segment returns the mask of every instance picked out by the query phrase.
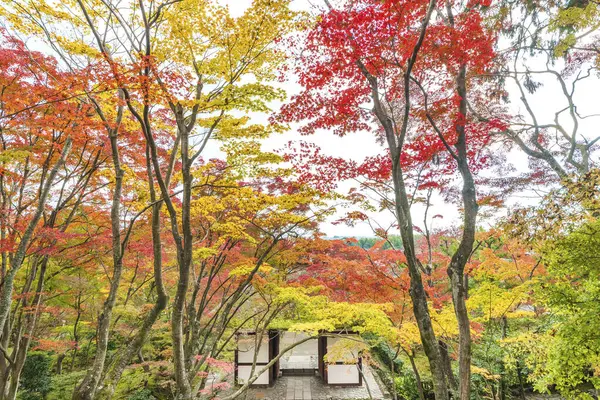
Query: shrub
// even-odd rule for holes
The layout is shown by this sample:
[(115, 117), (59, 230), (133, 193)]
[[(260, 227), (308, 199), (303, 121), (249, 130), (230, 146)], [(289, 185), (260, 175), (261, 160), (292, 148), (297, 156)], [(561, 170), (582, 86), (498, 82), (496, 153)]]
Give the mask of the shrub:
[(144, 388), (146, 389), (141, 389), (129, 396), (127, 400), (156, 400), (156, 398), (152, 393), (150, 389)]
[(45, 399), (51, 390), (51, 374), (50, 370), (51, 366), (51, 358), (48, 354), (40, 352), (32, 352), (27, 358), (23, 367), (20, 382), (21, 393), (19, 397), (23, 400), (36, 400)]
[(70, 399), (73, 393), (75, 387), (83, 378), (86, 373), (85, 369), (84, 371), (77, 371), (53, 376), (52, 379), (51, 391), (48, 395), (46, 400), (59, 400)]
[(396, 391), (399, 397), (408, 400), (419, 400), (419, 394), (416, 379), (413, 373), (406, 373), (398, 376), (394, 379), (395, 383)]

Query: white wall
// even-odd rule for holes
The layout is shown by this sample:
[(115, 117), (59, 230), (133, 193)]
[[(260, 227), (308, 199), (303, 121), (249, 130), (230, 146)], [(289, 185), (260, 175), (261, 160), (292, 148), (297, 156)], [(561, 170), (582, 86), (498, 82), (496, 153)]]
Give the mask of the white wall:
[[(251, 335), (240, 335), (238, 338), (238, 363), (252, 363), (254, 360), (255, 346), (255, 336)], [(269, 363), (269, 354), (268, 337), (264, 336), (259, 350), (256, 362), (259, 363)]]
[(359, 373), (357, 365), (351, 365), (346, 364), (342, 365), (327, 365), (327, 380), (328, 384), (359, 384)]
[[(359, 372), (357, 364), (360, 346), (358, 342), (350, 341), (347, 339), (359, 339), (358, 335), (345, 335), (341, 336), (327, 337), (327, 382), (330, 384), (345, 384), (352, 385), (359, 384)], [(337, 362), (345, 363), (340, 365), (333, 364)], [(336, 346), (339, 341), (344, 342)]]
[[(250, 373), (253, 366), (238, 366), (238, 373), (237, 384), (245, 384), (250, 377)], [(269, 385), (269, 369), (259, 376), (260, 377), (251, 384), (253, 385)], [(255, 374), (265, 367), (257, 365), (255, 368), (254, 373)]]
[[(340, 362), (344, 362), (348, 363), (357, 360), (359, 349), (358, 342), (356, 343), (357, 345), (355, 349), (350, 346), (352, 343), (342, 337), (335, 336), (337, 337), (327, 337), (327, 353), (331, 356), (327, 358), (327, 362), (331, 363)], [(339, 356), (334, 359), (331, 358), (332, 349), (335, 344), (343, 339), (344, 343), (340, 344), (340, 346), (347, 346), (349, 347), (334, 349), (333, 352)], [(347, 335), (348, 338), (353, 339), (359, 339), (359, 337), (355, 335)]]

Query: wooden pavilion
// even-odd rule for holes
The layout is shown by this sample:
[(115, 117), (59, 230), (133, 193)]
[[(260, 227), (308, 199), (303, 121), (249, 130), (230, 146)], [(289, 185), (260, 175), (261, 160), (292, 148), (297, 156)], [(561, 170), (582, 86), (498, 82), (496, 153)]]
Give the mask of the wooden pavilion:
[[(268, 370), (264, 372), (253, 382), (251, 386), (269, 386), (274, 384), (280, 375), (317, 375), (326, 385), (351, 386), (362, 386), (362, 359), (359, 354), (345, 354), (338, 360), (332, 360), (325, 357), (335, 344), (340, 340), (347, 338), (357, 339), (358, 335), (353, 332), (334, 331), (336, 332), (323, 332), (315, 338), (317, 350), (316, 364), (301, 366), (286, 365), (282, 368), (281, 359), (274, 363)], [(276, 358), (280, 351), (280, 344), (282, 336), (286, 331), (278, 330), (270, 330), (263, 337), (261, 343), (257, 345), (256, 332), (249, 332), (239, 333), (236, 337), (236, 345), (234, 364), (234, 377), (236, 384), (243, 384), (254, 374), (258, 372)]]

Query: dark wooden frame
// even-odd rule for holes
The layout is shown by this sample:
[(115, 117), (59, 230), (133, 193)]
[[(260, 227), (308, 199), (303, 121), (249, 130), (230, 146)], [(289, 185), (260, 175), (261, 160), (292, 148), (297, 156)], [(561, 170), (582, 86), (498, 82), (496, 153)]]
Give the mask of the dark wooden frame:
[(324, 382), (327, 383), (327, 379), (326, 366), (324, 358), (327, 353), (327, 336), (322, 335), (318, 337), (318, 367), (319, 375)]
[[(234, 385), (242, 386), (238, 382), (238, 366), (255, 366), (255, 370), (265, 366), (279, 353), (279, 346), (280, 336), (278, 330), (268, 330), (268, 355), (269, 361), (265, 362), (247, 363), (239, 363), (238, 353), (239, 351), (236, 344), (236, 348), (234, 352)], [(278, 377), (279, 365), (279, 360), (272, 366), (271, 366), (268, 372), (268, 384), (251, 384), (252, 387), (268, 387), (273, 385)], [(237, 339), (241, 334), (251, 336), (256, 335), (255, 331), (248, 333), (236, 333), (236, 342), (237, 344)]]
[(363, 382), (362, 365), (362, 357), (359, 356), (356, 364), (346, 364), (342, 362), (331, 363), (331, 365), (356, 365), (358, 369), (358, 383), (328, 383), (328, 363), (325, 364), (324, 357), (327, 353), (327, 342), (328, 334), (335, 335), (335, 334), (342, 335), (358, 335), (358, 332), (349, 331), (351, 332), (343, 331), (336, 331), (334, 332), (326, 332), (319, 336), (319, 373), (324, 383), (330, 386), (343, 387), (355, 387), (362, 386)]
[[(358, 383), (346, 383), (334, 384), (328, 382), (327, 365), (323, 359), (327, 353), (327, 339), (331, 335), (359, 335), (355, 331), (339, 331), (335, 331), (321, 332), (317, 338), (318, 344), (318, 374), (326, 385), (342, 387), (353, 387), (362, 386), (363, 382), (362, 363), (362, 357), (358, 357), (357, 363), (348, 365), (356, 365), (359, 370), (359, 378)], [(238, 386), (238, 366), (250, 366), (255, 365), (255, 369), (266, 366), (269, 362), (279, 354), (280, 348), (280, 330), (268, 330), (268, 342), (269, 350), (268, 354), (269, 360), (267, 363), (262, 362), (252, 363), (238, 363), (238, 352), (237, 345), (234, 353), (234, 383)], [(251, 387), (268, 387), (273, 385), (278, 378), (280, 362), (278, 361), (268, 370), (268, 384), (252, 384)], [(236, 333), (236, 343), (238, 337), (243, 334), (251, 336), (256, 334), (254, 331), (247, 333)], [(336, 362), (335, 365), (347, 365), (342, 362)]]

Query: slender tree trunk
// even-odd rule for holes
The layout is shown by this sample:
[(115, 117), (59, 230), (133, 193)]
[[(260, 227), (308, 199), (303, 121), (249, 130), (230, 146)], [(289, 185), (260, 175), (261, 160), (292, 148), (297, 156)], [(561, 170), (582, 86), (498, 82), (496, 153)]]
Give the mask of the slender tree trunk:
[(361, 60), (357, 61), (357, 65), (368, 82), (371, 89), (371, 97), (374, 103), (373, 110), (376, 117), (384, 131), (392, 163), (392, 178), (394, 187), (396, 216), (400, 229), (403, 249), (410, 278), (410, 294), (413, 305), (413, 312), (419, 329), (421, 341), (429, 363), (433, 379), (435, 396), (437, 400), (448, 400), (449, 394), (437, 340), (433, 328), (420, 270), (420, 264), (416, 255), (410, 204), (404, 180), (404, 176), (400, 161), (403, 151), (404, 141), (407, 133), (411, 108), (411, 73), (424, 40), (433, 11), (436, 7), (436, 0), (430, 0), (424, 17), (421, 24), (419, 37), (407, 62), (403, 78), (404, 82), (404, 103), (403, 118), (399, 129), (393, 118), (384, 105), (385, 99), (379, 89), (377, 77), (371, 74)]
[(147, 164), (148, 180), (150, 195), (150, 200), (153, 205), (152, 210), (152, 232), (153, 254), (154, 280), (157, 296), (156, 301), (152, 309), (146, 317), (143, 324), (134, 338), (127, 346), (124, 351), (116, 355), (108, 370), (105, 374), (105, 380), (98, 395), (99, 399), (107, 400), (112, 398), (114, 394), (118, 383), (126, 367), (131, 361), (136, 354), (140, 356), (140, 362), (144, 362), (141, 354), (141, 350), (150, 332), (152, 327), (162, 312), (166, 308), (168, 301), (168, 296), (165, 289), (162, 276), (162, 248), (160, 231), (161, 227), (160, 220), (160, 213), (162, 206), (162, 202), (158, 202), (155, 190), (149, 151), (147, 148)]
[[(189, 161), (189, 133), (184, 126), (181, 133), (182, 182), (183, 186), (182, 211), (182, 219), (181, 224), (183, 235), (183, 248), (180, 248), (178, 256), (179, 278), (173, 306), (172, 319), (171, 323), (172, 331), (173, 354), (176, 380), (178, 391), (178, 400), (191, 400), (193, 396), (191, 384), (186, 366), (186, 360), (184, 328), (185, 301), (189, 284), (190, 271), (192, 251), (192, 238), (190, 217), (191, 187), (192, 181)], [(178, 117), (183, 121), (183, 113), (180, 108)], [(182, 121), (181, 125), (185, 125)]]
[(449, 398), (443, 361), (433, 327), (428, 307), (427, 296), (424, 288), (417, 258), (415, 253), (412, 218), (410, 212), (410, 206), (403, 178), (403, 174), (399, 162), (399, 158), (393, 157), (393, 177), (395, 192), (396, 210), (402, 238), (402, 244), (407, 263), (410, 279), (410, 294), (413, 305), (413, 312), (418, 325), (422, 344), (429, 363), (433, 379), (436, 400), (443, 400)]
[(62, 354), (58, 355), (56, 363), (55, 375), (61, 375), (62, 373), (63, 366), (63, 362), (66, 356), (66, 352)]
[(454, 391), (458, 390), (458, 383), (452, 369), (451, 361), (448, 350), (448, 345), (444, 341), (440, 340), (438, 342), (440, 348), (440, 352), (445, 372), (449, 387)]
[(470, 389), (471, 373), (470, 369), (471, 363), (471, 347), (470, 324), (466, 302), (464, 295), (462, 274), (452, 271), (451, 275), (452, 291), (452, 296), (459, 329), (459, 393), (462, 400), (470, 400)]
[[(504, 362), (500, 359), (500, 372), (499, 387), (498, 391), (499, 393), (499, 400), (506, 400), (507, 388), (505, 373)], [(507, 336), (507, 319), (505, 315), (501, 318), (501, 336), (504, 340)]]
[(35, 296), (32, 302), (32, 306), (36, 308), (34, 311), (26, 314), (23, 324), (26, 332), (24, 335), (19, 335), (20, 338), (13, 356), (14, 362), (10, 370), (10, 384), (6, 400), (15, 400), (19, 386), (20, 375), (24, 366), (33, 335), (40, 312), (40, 308), (46, 273), (49, 258), (46, 255), (40, 263), (39, 276)]
[(71, 373), (74, 370), (77, 356), (79, 347), (79, 337), (78, 328), (81, 317), (82, 312), (81, 307), (81, 291), (79, 291), (77, 298), (77, 316), (74, 323), (73, 328), (73, 337), (75, 345), (73, 351), (70, 368)]
[(365, 385), (365, 387), (367, 390), (367, 392), (369, 399), (373, 399), (372, 395), (371, 390), (367, 381), (361, 364), (358, 368), (359, 373)]
[(39, 196), (37, 205), (34, 214), (22, 236), (18, 246), (11, 261), (9, 270), (6, 274), (0, 293), (0, 327), (4, 327), (11, 308), (14, 283), (14, 280), (18, 271), (21, 267), (25, 258), (27, 249), (29, 246), (35, 229), (43, 213), (50, 190), (59, 171), (64, 165), (72, 147), (72, 138), (67, 138), (63, 147), (62, 152), (60, 157), (46, 178)]
[(524, 400), (526, 399), (524, 387), (524, 380), (522, 374), (520, 362), (517, 359), (516, 365), (517, 373), (519, 384), (519, 390), (521, 399)]
[[(0, 398), (2, 398), (6, 392), (7, 388), (8, 379), (11, 365), (8, 359), (3, 355), (0, 359)], [(7, 322), (2, 329), (2, 334), (0, 342), (4, 350), (8, 352), (8, 347), (10, 336), (10, 330)]]
[(73, 393), (72, 400), (94, 400), (104, 369), (104, 365), (106, 360), (112, 312), (116, 303), (123, 265), (123, 254), (124, 248), (122, 248), (120, 215), (122, 186), (124, 172), (121, 166), (117, 138), (117, 131), (113, 130), (109, 134), (110, 138), (115, 178), (115, 186), (113, 190), (111, 213), (112, 246), (113, 266), (113, 273), (108, 296), (104, 303), (102, 312), (98, 319), (97, 340), (96, 338), (97, 345), (94, 360), (92, 366), (88, 371), (82, 382), (76, 387)]
[(423, 386), (419, 371), (417, 367), (414, 359), (414, 355), (410, 354), (408, 354), (409, 360), (411, 364), (412, 369), (415, 376), (419, 398), (421, 400), (425, 400), (425, 395)]
[[(474, 180), (468, 164), (468, 160), (466, 140), (465, 122), (456, 124), (457, 139), (456, 146), (456, 159), (463, 182), (462, 195), (464, 214), (463, 234), (458, 248), (451, 260), (448, 270), (452, 286), (452, 297), (459, 330), (459, 394), (461, 400), (470, 400), (471, 364), (471, 340), (469, 314), (466, 304), (467, 290), (465, 286), (465, 267), (471, 255), (474, 245), (478, 207)], [(462, 120), (466, 119), (467, 111), (466, 66), (461, 65), (456, 81), (458, 94), (460, 98), (459, 111)]]
[(20, 351), (16, 356), (10, 372), (10, 377), (8, 390), (7, 394), (3, 398), (3, 400), (16, 400), (17, 391), (19, 386), (20, 375), (22, 371), (25, 362), (26, 356), (26, 352)]
[[(397, 357), (397, 352), (395, 358), (390, 358), (390, 365), (391, 381), (391, 387), (390, 389), (392, 393), (392, 396), (393, 400), (398, 400), (398, 396), (395, 384), (395, 373), (396, 375), (395, 368), (395, 364), (394, 362)], [(419, 400), (423, 400), (425, 399), (421, 399)]]
[(497, 390), (495, 385), (493, 385), (495, 384), (491, 382), (487, 384), (489, 385), (490, 392), (492, 396), (492, 400), (497, 400)]

